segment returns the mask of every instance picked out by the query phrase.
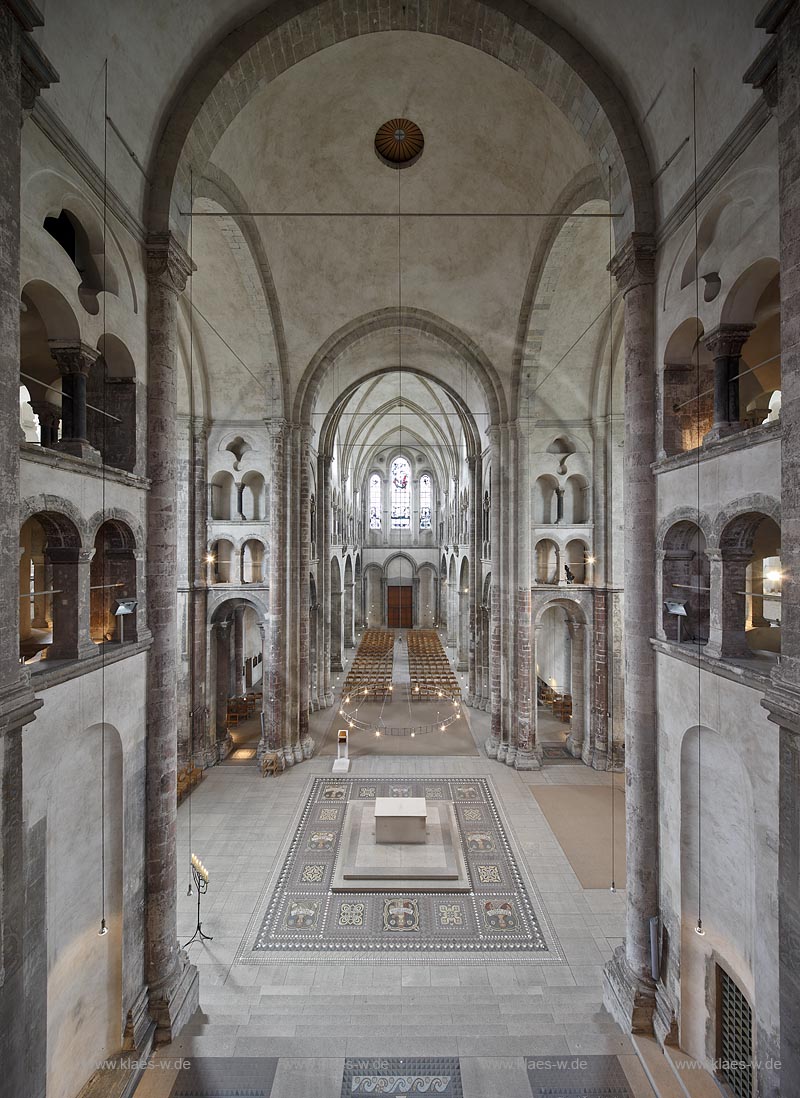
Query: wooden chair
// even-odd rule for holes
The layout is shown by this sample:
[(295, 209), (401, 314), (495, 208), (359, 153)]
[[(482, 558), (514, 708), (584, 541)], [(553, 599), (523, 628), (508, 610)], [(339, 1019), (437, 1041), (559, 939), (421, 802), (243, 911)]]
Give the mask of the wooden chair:
[(266, 752), (263, 756), (261, 762), (261, 776), (264, 777), (268, 774), (277, 775), (281, 769), (277, 752)]

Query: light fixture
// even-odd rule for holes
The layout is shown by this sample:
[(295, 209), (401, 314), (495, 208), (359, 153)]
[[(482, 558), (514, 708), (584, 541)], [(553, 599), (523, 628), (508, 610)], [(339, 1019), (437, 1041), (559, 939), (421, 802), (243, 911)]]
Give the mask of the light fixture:
[(98, 932), (98, 936), (104, 936), (108, 934), (108, 929), (105, 918), (101, 918), (101, 924), (100, 928)]
[(208, 552), (205, 556), (205, 562), (210, 564), (214, 562), (215, 558), (214, 554), (212, 552)]
[(698, 917), (697, 923), (694, 929), (696, 934), (701, 937), (705, 936), (705, 931), (702, 923), (702, 919)]
[(782, 572), (778, 570), (771, 570), (766, 573), (766, 577), (769, 581), (774, 583), (779, 582), (782, 578)]
[(440, 727), (440, 731), (444, 732), (446, 730), (444, 725), (443, 723)]
[(586, 557), (586, 563), (590, 565), (594, 565), (596, 562), (596, 558), (592, 555), (590, 555)]

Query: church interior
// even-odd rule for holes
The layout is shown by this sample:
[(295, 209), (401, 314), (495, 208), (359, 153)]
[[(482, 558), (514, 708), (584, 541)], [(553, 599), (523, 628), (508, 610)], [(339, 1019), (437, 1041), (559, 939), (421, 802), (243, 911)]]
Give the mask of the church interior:
[(800, 6), (797, 0), (605, 0), (0, 0), (0, 774), (0, 1094), (5, 1098), (336, 1098), (340, 1096), (764, 1098), (800, 1095)]

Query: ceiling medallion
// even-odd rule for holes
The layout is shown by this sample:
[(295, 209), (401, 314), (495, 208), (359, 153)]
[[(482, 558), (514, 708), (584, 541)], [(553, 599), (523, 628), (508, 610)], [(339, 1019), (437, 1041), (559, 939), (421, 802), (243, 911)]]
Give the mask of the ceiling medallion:
[(375, 136), (375, 150), (378, 157), (387, 167), (398, 168), (408, 167), (416, 162), (422, 153), (424, 145), (424, 138), (420, 127), (411, 120), (404, 118), (395, 118), (387, 121), (379, 128)]

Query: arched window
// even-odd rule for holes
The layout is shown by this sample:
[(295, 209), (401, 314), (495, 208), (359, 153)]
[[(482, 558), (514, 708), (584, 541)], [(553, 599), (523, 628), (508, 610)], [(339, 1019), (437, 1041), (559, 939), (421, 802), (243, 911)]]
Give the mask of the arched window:
[(411, 469), (408, 460), (402, 456), (394, 459), (391, 466), (391, 529), (409, 529), (411, 524), (411, 492), (410, 483)]
[(419, 494), (420, 492), (420, 530), (428, 530), (432, 528), (432, 477), (428, 474), (423, 474), (420, 479)]
[(377, 474), (373, 474), (370, 479), (369, 486), (369, 530), (381, 530), (381, 477)]

